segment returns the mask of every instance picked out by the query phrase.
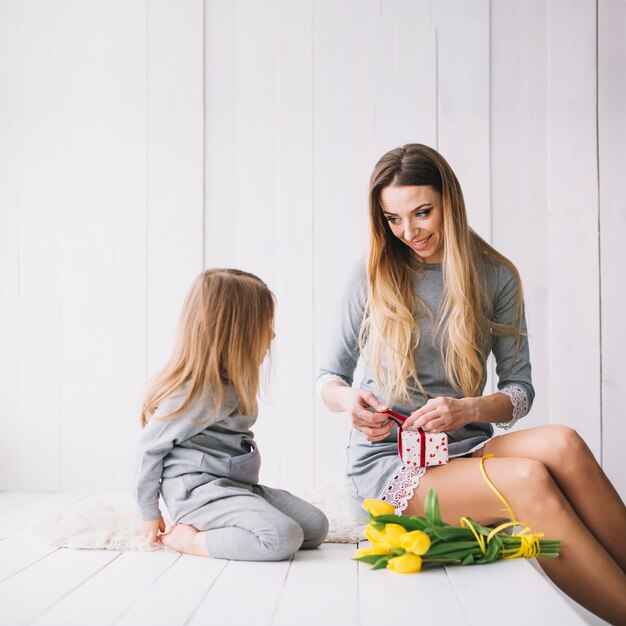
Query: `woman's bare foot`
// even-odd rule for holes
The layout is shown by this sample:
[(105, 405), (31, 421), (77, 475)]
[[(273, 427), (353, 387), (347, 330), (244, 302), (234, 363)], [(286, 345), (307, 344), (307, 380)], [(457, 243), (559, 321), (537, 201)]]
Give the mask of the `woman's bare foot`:
[(174, 550), (182, 553), (200, 556), (209, 556), (208, 550), (206, 546), (205, 538), (206, 532), (200, 531), (188, 524), (177, 524), (167, 532), (159, 536), (159, 540), (165, 545)]

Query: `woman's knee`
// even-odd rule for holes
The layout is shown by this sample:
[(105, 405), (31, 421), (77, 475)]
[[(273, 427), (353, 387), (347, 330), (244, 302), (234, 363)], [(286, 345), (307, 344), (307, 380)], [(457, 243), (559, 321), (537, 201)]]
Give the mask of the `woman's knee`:
[(549, 485), (552, 480), (549, 470), (543, 462), (537, 460), (520, 458), (513, 461), (512, 466), (511, 473), (514, 480), (518, 486), (527, 486), (543, 492)]
[(542, 428), (542, 434), (545, 439), (547, 450), (546, 454), (549, 456), (550, 464), (561, 470), (580, 468), (581, 464), (588, 460), (592, 460), (593, 456), (589, 448), (586, 443), (576, 430), (570, 427), (562, 425), (547, 425)]
[(524, 514), (533, 513), (545, 513), (560, 507), (562, 498), (559, 489), (546, 465), (540, 461), (529, 459), (515, 459), (510, 469), (511, 487), (510, 500), (515, 502), (517, 507), (521, 507)]

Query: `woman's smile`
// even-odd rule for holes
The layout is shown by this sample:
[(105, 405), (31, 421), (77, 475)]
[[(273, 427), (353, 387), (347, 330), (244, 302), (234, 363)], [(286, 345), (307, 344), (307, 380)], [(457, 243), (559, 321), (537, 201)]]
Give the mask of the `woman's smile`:
[(419, 240), (415, 240), (411, 241), (411, 247), (412, 247), (416, 250), (422, 250), (427, 247), (428, 244), (432, 236), (432, 234), (424, 238)]

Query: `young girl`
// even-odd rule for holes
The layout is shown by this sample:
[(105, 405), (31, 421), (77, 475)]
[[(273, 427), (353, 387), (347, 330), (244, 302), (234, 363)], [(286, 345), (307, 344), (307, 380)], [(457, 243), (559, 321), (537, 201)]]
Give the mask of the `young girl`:
[[(350, 491), (358, 516), (363, 498), (380, 498), (392, 503), (397, 513), (423, 515), (425, 495), (434, 487), (438, 495), (443, 519), (454, 524), (465, 514), (484, 524), (500, 521), (507, 514), (480, 474), (480, 456), (494, 454), (484, 463), (488, 475), (509, 501), (518, 518), (550, 538), (565, 541), (558, 559), (540, 559), (540, 564), (556, 584), (578, 602), (611, 623), (626, 624), (626, 508), (584, 441), (570, 427), (547, 425), (493, 437), (493, 423), (505, 429), (527, 414), (534, 398), (520, 278), (515, 266), (469, 228), (460, 184), (449, 165), (438, 152), (421, 144), (410, 144), (383, 154), (372, 174), (369, 193), (370, 247), (367, 262), (359, 265), (351, 277), (334, 341), (318, 380), (322, 397), (329, 409), (349, 413), (353, 427), (347, 453)], [(450, 463), (428, 469), (404, 466), (397, 455), (397, 429), (387, 420), (387, 407), (410, 416), (404, 425), (451, 433)], [(487, 357), (492, 352), (496, 359), (499, 391), (484, 396)], [(360, 387), (352, 387), (356, 361), (365, 349), (365, 372)]]
[[(140, 466), (136, 494), (140, 515), (140, 531), (153, 546), (159, 541), (177, 551), (225, 559), (271, 561), (289, 558), (298, 550), (318, 547), (326, 537), (329, 523), (323, 513), (313, 506), (287, 492), (258, 484), (260, 455), (250, 429), (256, 420), (260, 368), (273, 338), (274, 298), (267, 286), (257, 276), (234, 269), (210, 269), (199, 275), (187, 295), (181, 315), (173, 357), (149, 386), (141, 413)], [(175, 525), (165, 533), (164, 521), (158, 506), (159, 490)]]

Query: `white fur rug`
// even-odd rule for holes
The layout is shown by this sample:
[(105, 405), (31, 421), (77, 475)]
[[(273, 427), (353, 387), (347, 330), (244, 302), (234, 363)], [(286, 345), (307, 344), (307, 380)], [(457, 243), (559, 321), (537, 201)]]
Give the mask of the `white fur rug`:
[[(31, 534), (50, 544), (61, 547), (80, 549), (104, 549), (120, 551), (135, 550), (144, 551), (167, 550), (166, 547), (151, 548), (146, 541), (137, 531), (138, 518), (135, 505), (130, 497), (119, 495), (102, 495), (92, 497), (59, 511), (50, 514), (31, 525), (30, 530)], [(330, 483), (303, 494), (303, 498), (323, 510), (329, 520), (329, 531), (326, 542), (333, 543), (356, 543), (364, 538), (362, 526), (355, 522), (348, 509), (341, 484)], [(165, 522), (169, 522), (165, 514)]]

